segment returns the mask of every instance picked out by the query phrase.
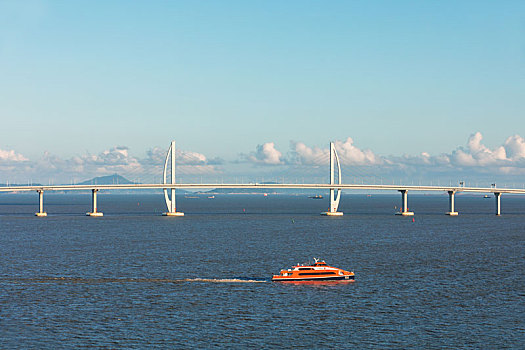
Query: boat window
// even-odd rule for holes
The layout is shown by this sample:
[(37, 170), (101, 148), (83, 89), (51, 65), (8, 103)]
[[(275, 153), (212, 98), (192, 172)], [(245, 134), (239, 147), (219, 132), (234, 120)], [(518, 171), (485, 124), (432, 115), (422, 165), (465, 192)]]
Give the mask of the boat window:
[(312, 268), (298, 268), (298, 270), (312, 270)]
[(302, 272), (304, 273), (299, 273), (299, 275), (304, 276), (309, 275), (313, 276), (314, 275), (334, 275), (337, 273), (333, 272)]

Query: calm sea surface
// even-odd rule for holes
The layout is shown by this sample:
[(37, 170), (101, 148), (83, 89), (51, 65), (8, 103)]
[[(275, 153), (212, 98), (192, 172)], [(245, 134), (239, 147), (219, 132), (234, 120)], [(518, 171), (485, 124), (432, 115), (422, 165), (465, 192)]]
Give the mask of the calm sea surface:
[[(525, 197), (502, 196), (502, 217), (494, 216), (494, 198), (455, 196), (459, 217), (447, 217), (448, 196), (409, 195), (409, 206), (416, 214), (414, 219), (393, 216), (401, 195), (344, 195), (340, 208), (346, 214), (339, 218), (320, 217), (319, 213), (328, 207), (327, 200), (315, 200), (302, 196), (218, 196), (214, 199), (178, 197), (178, 208), (187, 214), (182, 218), (169, 218), (158, 215), (166, 209), (162, 195), (130, 194), (99, 194), (99, 210), (105, 212), (102, 218), (84, 217), (84, 213), (90, 209), (90, 194), (45, 194), (46, 218), (37, 218), (38, 194), (0, 194), (0, 348), (280, 348), (525, 348)], [(322, 257), (329, 264), (356, 272), (356, 281), (352, 283), (306, 284), (270, 283), (271, 275), (296, 263), (308, 262), (313, 257)]]

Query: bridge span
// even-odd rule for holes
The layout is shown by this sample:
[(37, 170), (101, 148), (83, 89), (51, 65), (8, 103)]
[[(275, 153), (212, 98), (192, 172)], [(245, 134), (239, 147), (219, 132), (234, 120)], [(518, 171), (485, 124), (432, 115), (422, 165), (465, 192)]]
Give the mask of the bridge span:
[(402, 196), (401, 211), (396, 214), (403, 215), (413, 215), (413, 212), (408, 212), (408, 192), (447, 192), (449, 195), (449, 211), (446, 213), (453, 216), (458, 214), (454, 209), (454, 195), (457, 193), (470, 193), (493, 194), (496, 200), (496, 215), (501, 215), (501, 200), (500, 198), (502, 194), (525, 194), (525, 189), (472, 187), (430, 186), (377, 185), (351, 184), (337, 184), (336, 186), (329, 184), (270, 184), (260, 183), (238, 184), (209, 183), (197, 184), (122, 184), (100, 185), (60, 185), (38, 186), (16, 186), (0, 187), (0, 192), (22, 192), (35, 191), (39, 193), (40, 211), (35, 215), (40, 216), (45, 216), (43, 209), (43, 193), (46, 191), (92, 191), (92, 211), (88, 214), (96, 214), (90, 216), (102, 216), (100, 212), (97, 212), (97, 192), (101, 190), (116, 190), (179, 189), (193, 190), (206, 189), (266, 189), (270, 190), (281, 189), (309, 189), (342, 190), (372, 190), (395, 191), (400, 192)]
[[(395, 215), (410, 216), (415, 214), (408, 210), (408, 193), (417, 191), (424, 192), (447, 192), (449, 196), (449, 210), (446, 214), (452, 216), (459, 215), (455, 208), (455, 193), (476, 193), (493, 194), (495, 199), (495, 215), (501, 215), (501, 194), (525, 194), (525, 189), (511, 188), (481, 187), (448, 186), (390, 185), (343, 184), (341, 178), (341, 169), (334, 143), (330, 143), (330, 183), (290, 184), (249, 183), (245, 184), (232, 183), (228, 184), (220, 183), (175, 183), (175, 142), (172, 142), (167, 153), (164, 171), (164, 183), (140, 184), (122, 184), (100, 185), (94, 184), (86, 185), (8, 186), (0, 187), (0, 192), (19, 192), (36, 191), (39, 195), (39, 211), (34, 215), (42, 217), (47, 216), (43, 204), (43, 195), (45, 191), (92, 191), (92, 211), (85, 214), (94, 217), (103, 216), (102, 212), (97, 211), (97, 192), (101, 190), (134, 190), (163, 189), (168, 210), (164, 215), (169, 216), (183, 216), (184, 213), (176, 211), (175, 198), (175, 189), (193, 190), (206, 189), (322, 189), (330, 191), (329, 210), (320, 214), (328, 216), (340, 216), (344, 214), (338, 211), (341, 190), (367, 190), (398, 191), (401, 195), (401, 202), (400, 211)], [(167, 182), (168, 158), (171, 158), (171, 183)], [(169, 189), (171, 193), (171, 198), (168, 194)]]

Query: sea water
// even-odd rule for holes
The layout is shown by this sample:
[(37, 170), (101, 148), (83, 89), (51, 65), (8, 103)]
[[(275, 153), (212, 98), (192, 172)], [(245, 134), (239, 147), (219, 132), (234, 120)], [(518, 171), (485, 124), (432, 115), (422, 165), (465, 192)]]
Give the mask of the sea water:
[[(85, 217), (85, 212), (90, 211), (90, 194), (45, 194), (46, 218), (33, 217), (38, 208), (38, 198), (36, 194), (0, 194), (0, 330), (1, 348), (269, 348), (522, 348), (525, 343), (525, 197), (502, 195), (502, 217), (494, 216), (494, 199), (485, 199), (480, 196), (456, 196), (457, 217), (448, 217), (448, 196), (409, 195), (409, 209), (415, 212), (414, 218), (394, 216), (400, 201), (400, 195), (344, 195), (341, 204), (342, 217), (323, 217), (318, 214), (328, 208), (328, 201), (310, 199), (306, 196), (262, 195), (216, 195), (214, 199), (177, 197), (177, 210), (187, 213), (185, 217), (164, 217), (160, 215), (165, 209), (162, 194), (99, 194), (99, 211), (105, 212), (102, 218)], [(356, 280), (352, 283), (292, 284), (271, 282), (271, 275), (294, 264), (311, 261), (313, 257), (322, 258), (330, 265), (355, 272)]]

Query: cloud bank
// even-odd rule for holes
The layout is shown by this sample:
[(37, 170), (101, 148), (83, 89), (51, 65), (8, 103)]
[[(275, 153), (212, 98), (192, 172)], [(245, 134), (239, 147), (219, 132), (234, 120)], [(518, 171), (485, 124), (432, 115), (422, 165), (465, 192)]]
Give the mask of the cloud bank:
[[(117, 173), (131, 179), (141, 179), (145, 181), (152, 181), (159, 182), (163, 172), (166, 150), (156, 147), (148, 151), (145, 158), (136, 157), (131, 155), (127, 146), (116, 146), (94, 155), (89, 153), (69, 158), (64, 158), (45, 152), (40, 159), (32, 161), (12, 150), (8, 151), (0, 149), (0, 169), (6, 177), (0, 179), (1, 182), (7, 182), (7, 176), (12, 178), (11, 183), (14, 179), (21, 178), (25, 181), (30, 178), (36, 181), (47, 183), (46, 179), (55, 179), (53, 183), (64, 182), (69, 183), (72, 179), (83, 180), (98, 176), (108, 175)], [(200, 153), (181, 150), (176, 150), (177, 175), (208, 174), (214, 174), (219, 172), (217, 165), (223, 161), (218, 158), (208, 160), (206, 156)]]
[(26, 158), (22, 155), (17, 153), (13, 150), (1, 150), (0, 148), (0, 163), (17, 162), (27, 161), (28, 159)]
[(432, 156), (424, 151), (418, 156), (412, 156), (392, 157), (388, 160), (395, 164), (402, 166), (425, 167), (447, 169), (455, 169), (476, 171), (485, 173), (490, 172), (494, 172), (502, 174), (525, 174), (525, 140), (519, 135), (515, 135), (508, 137), (502, 145), (492, 149), (489, 148), (482, 143), (483, 137), (480, 132), (476, 132), (469, 137), (465, 146), (460, 146), (449, 153), (444, 153), (436, 156)]
[[(435, 155), (424, 152), (417, 155), (378, 155), (371, 150), (358, 147), (351, 137), (334, 142), (343, 168), (343, 178), (360, 177), (364, 179), (372, 177), (397, 178), (404, 176), (409, 177), (436, 177), (448, 175), (450, 179), (465, 175), (502, 176), (510, 176), (521, 181), (520, 176), (525, 175), (525, 139), (517, 134), (509, 137), (499, 146), (492, 149), (483, 144), (483, 136), (479, 131), (469, 137), (464, 145), (455, 148), (449, 152)], [(117, 173), (132, 180), (146, 182), (159, 182), (162, 174), (167, 149), (155, 147), (147, 151), (145, 157), (133, 156), (127, 146), (114, 146), (95, 155), (87, 153), (69, 158), (64, 158), (45, 152), (39, 159), (33, 160), (13, 150), (0, 149), (0, 183), (19, 181), (24, 182), (30, 179), (47, 183), (47, 179), (54, 179), (55, 183), (68, 183), (73, 179), (80, 181), (94, 177)], [(273, 141), (257, 145), (253, 151), (241, 154), (237, 160), (227, 162), (220, 158), (209, 158), (202, 153), (180, 149), (176, 150), (177, 176), (189, 176), (192, 180), (197, 175), (204, 176), (231, 175), (231, 177), (279, 173), (279, 176), (296, 171), (297, 176), (325, 176), (329, 158), (329, 148), (311, 147), (302, 142), (291, 141), (289, 150), (285, 153), (279, 150)]]
[[(459, 146), (447, 153), (432, 155), (427, 152), (423, 152), (418, 155), (390, 155), (386, 156), (375, 154), (372, 150), (359, 148), (350, 136), (344, 141), (338, 140), (334, 142), (342, 166), (348, 169), (347, 173), (364, 177), (375, 176), (395, 177), (404, 176), (440, 176), (446, 174), (453, 176), (460, 176), (481, 174), (508, 175), (525, 175), (525, 139), (518, 134), (508, 137), (502, 145), (492, 149), (483, 144), (483, 136), (479, 131), (469, 136), (465, 145)], [(255, 152), (251, 152), (248, 156), (244, 156), (244, 160), (257, 165), (286, 165), (300, 167), (323, 167), (329, 163), (329, 148), (311, 147), (302, 142), (291, 142), (290, 149), (285, 158), (272, 141), (262, 145), (258, 145)]]

